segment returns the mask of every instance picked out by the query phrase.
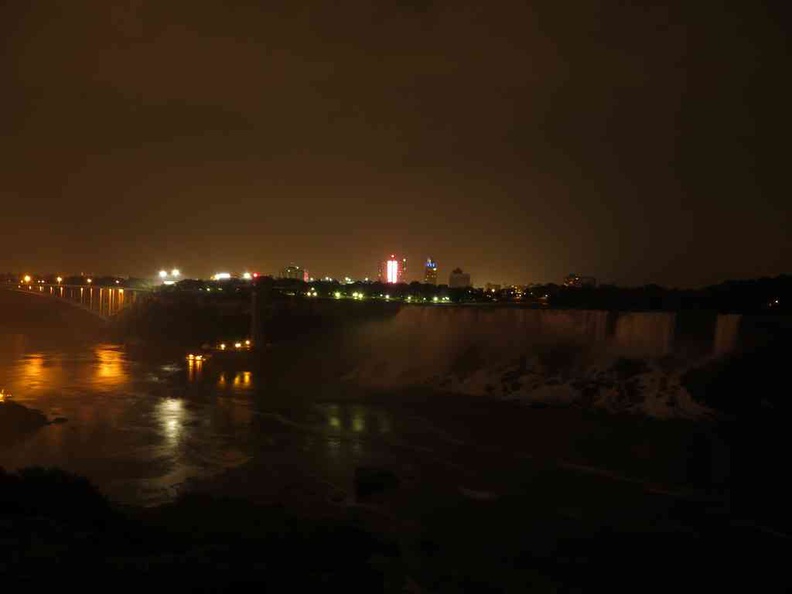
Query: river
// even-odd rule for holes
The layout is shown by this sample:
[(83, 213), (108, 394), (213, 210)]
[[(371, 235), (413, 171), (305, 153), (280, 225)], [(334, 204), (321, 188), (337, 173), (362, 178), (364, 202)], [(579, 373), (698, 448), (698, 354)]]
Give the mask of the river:
[(51, 305), (26, 296), (4, 295), (8, 301), (0, 333), (0, 385), (15, 401), (66, 422), (51, 424), (0, 451), (0, 465), (10, 469), (33, 465), (56, 466), (89, 477), (109, 497), (119, 502), (152, 505), (169, 501), (188, 490), (205, 489), (267, 501), (341, 502), (350, 500), (355, 469), (364, 466), (390, 469), (400, 478), (400, 494), (410, 497), (430, 492), (487, 498), (520, 491), (540, 473), (546, 481), (550, 467), (557, 476), (653, 493), (684, 493), (722, 483), (729, 474), (728, 452), (706, 423), (663, 421), (576, 409), (534, 408), (514, 402), (420, 390), (361, 388), (312, 380), (312, 369), (297, 370), (304, 380), (291, 388), (278, 379), (277, 352), (263, 351), (255, 363), (188, 363), (182, 351), (146, 352), (107, 342), (100, 331), (89, 331), (88, 315), (61, 305), (56, 316)]

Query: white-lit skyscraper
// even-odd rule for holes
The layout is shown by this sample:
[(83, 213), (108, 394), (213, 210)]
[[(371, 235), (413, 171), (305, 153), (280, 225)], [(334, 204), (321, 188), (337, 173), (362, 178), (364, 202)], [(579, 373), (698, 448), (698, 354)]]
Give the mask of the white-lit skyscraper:
[(394, 284), (402, 282), (405, 282), (406, 268), (407, 261), (406, 258), (398, 259), (393, 253), (388, 259), (380, 263), (379, 268), (379, 281), (385, 283)]

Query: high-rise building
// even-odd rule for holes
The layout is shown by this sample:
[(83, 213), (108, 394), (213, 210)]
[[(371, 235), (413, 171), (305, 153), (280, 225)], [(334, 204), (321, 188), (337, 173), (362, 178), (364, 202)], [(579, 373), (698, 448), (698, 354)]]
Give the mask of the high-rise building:
[(407, 262), (406, 258), (398, 259), (392, 254), (388, 259), (380, 263), (379, 268), (379, 281), (384, 283), (397, 284), (395, 283), (405, 282)]
[(309, 275), (307, 270), (295, 265), (290, 265), (280, 271), (280, 278), (292, 279), (305, 281), (307, 283), (309, 279)]
[(428, 284), (437, 285), (437, 264), (432, 258), (428, 258), (425, 264), (424, 273), (424, 283)]
[(455, 268), (451, 273), (449, 279), (449, 288), (465, 288), (471, 286), (471, 279), (469, 273), (464, 273), (461, 268)]

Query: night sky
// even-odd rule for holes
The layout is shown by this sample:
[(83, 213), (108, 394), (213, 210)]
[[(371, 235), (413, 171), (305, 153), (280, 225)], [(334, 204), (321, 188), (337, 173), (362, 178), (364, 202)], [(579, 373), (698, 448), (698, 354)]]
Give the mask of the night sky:
[(614, 283), (696, 286), (721, 280), (792, 272), (792, 199), (789, 182), (792, 96), (785, 2), (691, 0), (622, 2), (614, 0), (339, 2), (260, 1), (208, 2), (170, 0), (34, 2), (0, 2), (0, 108), (0, 192), (2, 245), (0, 271), (152, 275), (162, 267), (178, 266), (190, 277), (221, 270), (273, 272), (294, 261), (320, 276), (375, 276), (378, 260), (393, 251), (410, 259), (412, 281), (427, 255), (439, 261), (441, 281), (457, 265), (472, 273), (474, 283), (558, 281), (571, 270)]

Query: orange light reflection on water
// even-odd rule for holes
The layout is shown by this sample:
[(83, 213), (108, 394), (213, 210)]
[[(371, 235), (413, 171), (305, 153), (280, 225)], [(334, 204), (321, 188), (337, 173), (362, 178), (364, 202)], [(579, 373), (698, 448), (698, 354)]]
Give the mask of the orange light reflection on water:
[(245, 371), (236, 373), (233, 382), (233, 387), (249, 387), (252, 382), (252, 377), (250, 371)]
[(202, 373), (203, 365), (203, 361), (200, 359), (189, 359), (188, 362), (188, 381), (193, 382), (200, 380)]
[(26, 391), (44, 387), (53, 383), (53, 367), (50, 365), (45, 365), (45, 358), (43, 354), (37, 353), (32, 353), (25, 356), (22, 360), (20, 371), (20, 377), (22, 384)]
[(94, 348), (94, 353), (97, 363), (95, 370), (95, 379), (97, 383), (103, 387), (116, 387), (128, 382), (128, 369), (122, 352), (116, 347), (108, 345), (101, 345)]

